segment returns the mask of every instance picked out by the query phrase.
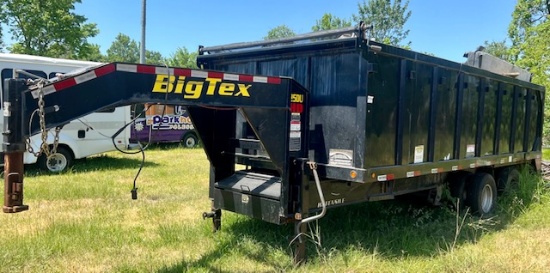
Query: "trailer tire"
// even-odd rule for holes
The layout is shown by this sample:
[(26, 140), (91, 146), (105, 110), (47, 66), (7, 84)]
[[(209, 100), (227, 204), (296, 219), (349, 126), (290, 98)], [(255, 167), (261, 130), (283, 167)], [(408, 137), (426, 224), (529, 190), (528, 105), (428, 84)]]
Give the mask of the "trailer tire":
[(182, 142), (183, 140), (183, 143), (184, 147), (188, 148), (192, 148), (196, 146), (198, 143), (198, 139), (194, 134), (190, 133), (184, 136)]
[(67, 149), (63, 147), (58, 147), (55, 154), (51, 155), (50, 157), (46, 157), (43, 153), (38, 159), (38, 163), (40, 168), (47, 171), (54, 172), (60, 172), (65, 171), (72, 166), (74, 159), (72, 152)]
[(516, 186), (519, 184), (519, 176), (520, 176), (519, 172), (516, 168), (512, 167), (509, 167), (501, 169), (498, 175), (497, 184), (498, 194), (502, 194), (510, 189), (511, 187)]
[(466, 203), (471, 209), (473, 213), (478, 215), (482, 217), (490, 215), (493, 213), (496, 206), (497, 190), (496, 184), (494, 179), (491, 174), (485, 173), (477, 173), (471, 176), (467, 184), (466, 195)]

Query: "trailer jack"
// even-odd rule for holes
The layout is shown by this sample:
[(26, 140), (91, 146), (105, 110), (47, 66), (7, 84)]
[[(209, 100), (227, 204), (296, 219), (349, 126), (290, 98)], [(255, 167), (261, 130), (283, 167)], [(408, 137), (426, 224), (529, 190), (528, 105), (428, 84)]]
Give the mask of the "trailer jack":
[(295, 223), (295, 236), (292, 242), (295, 244), (294, 263), (297, 264), (301, 264), (305, 262), (306, 250), (305, 241), (303, 237), (307, 229), (307, 223), (318, 220), (325, 216), (327, 207), (323, 192), (322, 191), (320, 180), (317, 171), (317, 163), (309, 161), (305, 163), (310, 167), (310, 169), (313, 174), (315, 183), (319, 197), (321, 205), (321, 212), (316, 215), (310, 216)]
[(221, 229), (221, 219), (222, 213), (221, 209), (216, 209), (212, 208), (211, 212), (203, 212), (203, 214), (202, 216), (204, 221), (207, 218), (212, 218), (213, 226), (213, 232), (215, 232)]

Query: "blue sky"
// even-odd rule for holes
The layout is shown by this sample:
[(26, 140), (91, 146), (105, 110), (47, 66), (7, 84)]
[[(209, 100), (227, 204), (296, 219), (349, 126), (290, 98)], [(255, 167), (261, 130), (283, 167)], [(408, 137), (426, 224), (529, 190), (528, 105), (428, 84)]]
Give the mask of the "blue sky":
[[(165, 56), (169, 56), (179, 47), (185, 47), (191, 51), (196, 51), (199, 45), (211, 46), (231, 43), (261, 40), (270, 29), (283, 24), (287, 25), (297, 33), (306, 33), (325, 12), (343, 18), (351, 18), (352, 14), (357, 13), (357, 3), (363, 0), (276, 0), (234, 0), (230, 1), (168, 0), (148, 0), (147, 5), (147, 34), (146, 45), (147, 49), (161, 52)], [(409, 38), (413, 50), (432, 53), (439, 57), (462, 62), (462, 54), (479, 46), (486, 40), (495, 40), (500, 41), (507, 37), (507, 30), (516, 1), (512, 0), (410, 0), (409, 9), (413, 12), (405, 27), (410, 30)], [(76, 13), (86, 16), (91, 23), (96, 23), (100, 31), (99, 35), (89, 40), (100, 45), (102, 52), (106, 51), (118, 33), (123, 33), (137, 41), (141, 40), (141, 0), (82, 0), (81, 4), (76, 4)]]

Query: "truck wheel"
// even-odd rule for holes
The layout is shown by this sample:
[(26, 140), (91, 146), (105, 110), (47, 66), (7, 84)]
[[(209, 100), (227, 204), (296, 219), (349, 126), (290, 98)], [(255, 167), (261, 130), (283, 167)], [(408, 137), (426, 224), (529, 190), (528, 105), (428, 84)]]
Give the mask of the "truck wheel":
[(498, 193), (501, 194), (507, 191), (511, 187), (515, 185), (518, 185), (519, 181), (519, 172), (516, 168), (510, 167), (505, 168), (501, 169), (498, 175), (497, 184)]
[(47, 158), (43, 153), (39, 158), (38, 163), (40, 168), (52, 172), (61, 172), (66, 170), (72, 166), (74, 158), (70, 151), (63, 147), (58, 147), (56, 153)]
[(494, 210), (496, 206), (497, 189), (495, 181), (491, 175), (486, 173), (478, 173), (471, 176), (467, 184), (466, 203), (471, 209), (473, 213), (482, 216), (490, 215)]
[(183, 141), (184, 147), (188, 148), (192, 148), (196, 146), (198, 142), (198, 141), (197, 137), (193, 134), (188, 134), (184, 136)]

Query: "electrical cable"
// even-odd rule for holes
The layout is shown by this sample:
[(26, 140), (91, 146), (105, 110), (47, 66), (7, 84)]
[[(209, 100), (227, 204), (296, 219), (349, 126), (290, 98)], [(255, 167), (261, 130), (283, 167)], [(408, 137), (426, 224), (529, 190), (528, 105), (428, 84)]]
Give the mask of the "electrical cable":
[[(140, 142), (138, 141), (139, 150), (135, 152), (130, 152), (124, 151), (117, 147), (115, 142), (115, 138), (131, 124), (135, 124), (135, 122), (142, 114), (147, 112), (152, 105), (150, 105), (146, 108), (144, 108), (140, 114), (135, 116), (131, 121), (127, 123), (111, 136), (111, 139), (115, 149), (122, 153), (127, 154), (133, 154), (142, 153), (142, 159), (140, 165), (136, 174), (133, 181), (133, 187), (131, 191), (131, 196), (132, 200), (137, 200), (137, 192), (138, 188), (136, 187), (137, 181), (142, 170), (144, 166), (145, 160), (145, 150), (151, 143), (151, 135), (154, 123), (151, 124), (149, 132), (148, 141), (146, 145), (142, 146)], [(159, 127), (161, 126), (166, 110), (166, 105), (164, 105)], [(168, 102), (168, 84), (165, 89), (167, 89), (165, 95), (165, 101)], [(165, 64), (168, 72), (168, 78), (170, 78), (170, 71), (169, 67)]]
[(140, 142), (138, 141), (139, 150), (135, 152), (131, 152), (125, 151), (121, 149), (117, 146), (115, 142), (115, 138), (126, 129), (129, 125), (134, 123), (141, 115), (149, 109), (149, 107), (143, 109), (142, 112), (137, 115), (129, 122), (124, 125), (116, 132), (111, 136), (112, 143), (116, 150), (124, 154), (133, 154), (142, 153), (142, 159), (140, 165), (136, 174), (133, 181), (133, 187), (131, 190), (131, 196), (132, 200), (137, 200), (137, 192), (138, 188), (136, 187), (137, 181), (145, 163), (145, 149), (149, 146), (148, 142), (146, 146), (142, 146)]

